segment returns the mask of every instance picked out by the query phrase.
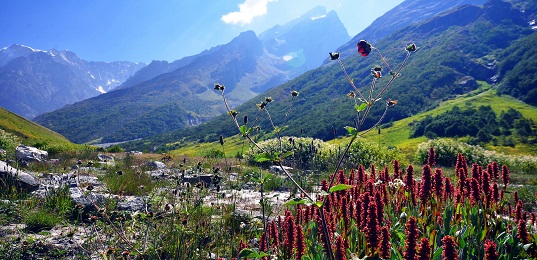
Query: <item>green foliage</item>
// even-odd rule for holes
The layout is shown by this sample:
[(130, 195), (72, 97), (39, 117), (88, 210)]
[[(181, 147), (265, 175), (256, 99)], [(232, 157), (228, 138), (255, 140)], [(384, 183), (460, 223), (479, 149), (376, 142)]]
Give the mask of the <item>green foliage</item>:
[[(292, 137), (286, 136), (281, 138), (281, 142), (276, 138), (263, 141), (258, 143), (268, 154), (273, 154), (277, 153), (286, 154), (292, 152), (292, 154), (283, 158), (282, 163), (287, 166), (296, 167), (302, 169), (307, 169), (314, 165), (320, 169), (328, 169), (332, 157), (336, 152), (337, 148), (330, 144), (326, 143), (319, 139), (300, 137)], [(260, 155), (257, 148), (253, 148), (249, 151), (246, 151), (243, 155), (246, 160), (251, 163), (256, 163), (256, 155), (259, 159)]]
[[(435, 107), (439, 102), (450, 99), (478, 88), (477, 80), (486, 81), (495, 74), (486, 67), (507, 45), (532, 32), (526, 24), (519, 24), (520, 17), (515, 15), (504, 17), (494, 17), (491, 9), (484, 10), (475, 6), (466, 6), (461, 10), (457, 10), (450, 16), (445, 16), (446, 21), (432, 20), (428, 23), (410, 26), (385, 38), (373, 46), (386, 51), (385, 56), (390, 58), (390, 63), (396, 63), (402, 60), (401, 50), (410, 42), (417, 42), (420, 48), (406, 66), (405, 70), (386, 92), (384, 96), (398, 100), (398, 104), (388, 111), (384, 121), (395, 121)], [(338, 66), (323, 66), (306, 73), (278, 87), (269, 90), (263, 95), (272, 97), (278, 102), (272, 102), (269, 107), (275, 126), (284, 123), (290, 98), (290, 91), (295, 90), (301, 93), (294, 102), (292, 110), (285, 124), (287, 128), (284, 134), (296, 136), (308, 136), (319, 139), (328, 140), (348, 134), (343, 128), (355, 119), (356, 112), (353, 101), (344, 95), (351, 90), (345, 82), (345, 76)], [(228, 115), (223, 115), (191, 129), (184, 129), (123, 145), (129, 149), (143, 150), (180, 140), (194, 140), (217, 141), (219, 135), (231, 136), (236, 134), (236, 130)], [(368, 70), (378, 64), (376, 60), (353, 55), (348, 57), (341, 57), (349, 71), (349, 75), (357, 87), (363, 90), (372, 82)], [(261, 102), (261, 96), (233, 109), (254, 119), (259, 112), (255, 103)], [(373, 108), (362, 129), (370, 128), (381, 117), (384, 107)], [(263, 130), (272, 129), (270, 121), (261, 117), (257, 123)], [(459, 84), (467, 75), (473, 77), (465, 84)], [(428, 55), (422, 55), (421, 51), (426, 51)], [(384, 77), (380, 80), (386, 80), (390, 77)], [(534, 74), (526, 73), (529, 77)]]
[(106, 150), (107, 152), (112, 153), (119, 153), (124, 151), (124, 149), (120, 147), (122, 146), (116, 145), (115, 145), (108, 147)]
[(104, 182), (112, 194), (125, 195), (146, 195), (152, 192), (157, 185), (148, 174), (144, 174), (144, 168), (140, 169), (135, 168), (131, 156), (133, 155), (128, 155), (124, 162), (125, 163), (117, 163), (112, 167), (107, 169), (107, 173), (105, 177), (100, 177), (100, 180)]
[(0, 159), (5, 160), (4, 156), (5, 157), (12, 159), (14, 159), (15, 151), (16, 147), (20, 144), (20, 140), (15, 135), (8, 133), (2, 129), (0, 129), (0, 148), (1, 150), (5, 150), (5, 154), (0, 154)]
[(25, 214), (23, 220), (26, 225), (26, 230), (35, 233), (46, 229), (50, 229), (61, 222), (62, 218), (57, 215), (56, 213), (52, 212), (48, 209), (39, 207), (39, 208), (30, 211)]
[[(374, 164), (377, 167), (382, 167), (387, 166), (392, 164), (394, 160), (398, 157), (399, 153), (396, 149), (391, 149), (381, 145), (368, 141), (367, 141), (361, 139), (354, 142), (349, 150), (349, 154), (347, 160), (347, 165), (350, 167), (355, 167), (360, 164), (367, 168)], [(337, 157), (335, 157), (331, 160), (337, 160)]]
[(502, 78), (498, 89), (500, 94), (507, 94), (520, 99), (525, 102), (532, 105), (537, 106), (537, 46), (534, 44), (537, 40), (537, 33), (532, 33), (505, 49), (498, 58), (500, 62), (498, 65), (498, 73)]
[[(501, 111), (499, 118), (490, 106), (482, 106), (461, 110), (457, 105), (450, 110), (434, 117), (429, 115), (419, 121), (412, 122), (411, 126), (413, 131), (411, 137), (416, 138), (421, 136), (425, 136), (431, 139), (439, 137), (463, 137), (470, 136), (469, 143), (487, 143), (494, 140), (502, 135), (508, 136), (515, 132), (526, 143), (537, 138), (535, 129), (536, 127), (533, 121), (523, 117), (521, 113), (513, 108), (509, 108), (508, 111)], [(511, 143), (504, 140), (503, 145)]]
[(225, 158), (225, 153), (221, 150), (217, 149), (213, 149), (207, 152), (206, 151), (205, 157), (208, 158)]
[(436, 157), (436, 161), (438, 165), (447, 166), (454, 166), (456, 162), (456, 157), (459, 152), (464, 156), (465, 156), (469, 164), (474, 163), (481, 165), (485, 165), (495, 160), (500, 165), (507, 165), (512, 172), (531, 174), (537, 172), (537, 156), (504, 154), (486, 150), (479, 146), (476, 146), (448, 139), (436, 139), (420, 144), (416, 152), (416, 161), (423, 163), (427, 163), (427, 156), (429, 148), (432, 147), (435, 149)]

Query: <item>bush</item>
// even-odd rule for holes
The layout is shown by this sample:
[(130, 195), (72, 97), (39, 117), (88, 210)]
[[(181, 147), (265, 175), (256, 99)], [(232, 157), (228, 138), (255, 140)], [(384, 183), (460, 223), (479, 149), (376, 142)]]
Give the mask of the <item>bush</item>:
[[(356, 167), (361, 164), (363, 166), (367, 168), (373, 165), (380, 167), (391, 165), (397, 157), (398, 153), (396, 149), (390, 149), (384, 146), (379, 145), (374, 143), (362, 140), (358, 140), (353, 143), (349, 151), (348, 161), (349, 167)], [(333, 158), (332, 160), (337, 160), (337, 158)]]
[[(282, 164), (302, 169), (309, 169), (313, 167), (323, 170), (328, 169), (330, 163), (332, 163), (337, 150), (336, 146), (326, 143), (319, 139), (300, 137), (291, 137), (287, 136), (281, 138), (281, 143), (275, 138), (259, 142), (259, 146), (266, 150), (269, 153), (281, 152), (284, 153), (295, 151), (292, 155), (285, 158)], [(255, 156), (260, 154), (259, 149), (253, 147), (253, 150), (247, 151), (244, 154), (244, 158), (250, 163), (256, 163)]]
[(5, 131), (1, 129), (0, 130), (0, 150), (4, 150), (7, 152), (4, 154), (0, 154), (0, 159), (7, 159), (2, 157), (13, 158), (14, 158), (15, 152), (16, 147), (21, 143), (18, 137)]
[(430, 147), (433, 147), (437, 156), (436, 161), (437, 165), (446, 166), (455, 166), (457, 154), (460, 153), (465, 156), (469, 164), (475, 163), (481, 165), (486, 165), (494, 161), (501, 165), (506, 164), (511, 171), (522, 173), (533, 173), (537, 172), (537, 157), (524, 155), (509, 155), (487, 150), (479, 146), (476, 146), (448, 139), (436, 139), (419, 144), (416, 154), (416, 160), (420, 163), (426, 163), (428, 151)]

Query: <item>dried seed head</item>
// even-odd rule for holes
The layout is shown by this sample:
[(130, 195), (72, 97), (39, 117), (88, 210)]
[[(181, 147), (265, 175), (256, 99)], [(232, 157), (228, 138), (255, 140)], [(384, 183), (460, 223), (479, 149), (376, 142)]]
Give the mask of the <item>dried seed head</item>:
[(331, 52), (329, 53), (330, 57), (330, 60), (335, 60), (339, 59), (340, 55), (339, 52)]

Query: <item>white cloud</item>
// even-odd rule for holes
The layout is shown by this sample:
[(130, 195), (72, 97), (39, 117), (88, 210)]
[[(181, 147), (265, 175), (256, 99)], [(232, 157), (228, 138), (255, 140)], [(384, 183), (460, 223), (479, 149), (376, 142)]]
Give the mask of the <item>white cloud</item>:
[(248, 24), (252, 22), (253, 18), (267, 14), (267, 3), (277, 1), (275, 0), (245, 0), (245, 2), (238, 5), (240, 11), (236, 12), (232, 12), (222, 16), (221, 19), (224, 22), (228, 24), (238, 24), (243, 25)]

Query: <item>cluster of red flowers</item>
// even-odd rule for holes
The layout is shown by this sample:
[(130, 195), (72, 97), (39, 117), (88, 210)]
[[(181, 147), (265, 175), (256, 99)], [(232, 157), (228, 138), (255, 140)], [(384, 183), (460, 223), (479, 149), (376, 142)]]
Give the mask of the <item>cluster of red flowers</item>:
[[(362, 165), (351, 170), (348, 176), (342, 171), (336, 172), (335, 183), (351, 185), (350, 189), (329, 193), (326, 198), (319, 196), (318, 201), (326, 200), (322, 207), (315, 205), (298, 205), (294, 213), (286, 211), (284, 217), (270, 222), (268, 226), (268, 238), (263, 234), (259, 250), (283, 255), (285, 259), (300, 259), (306, 252), (304, 232), (317, 234), (317, 242), (324, 246), (326, 253), (330, 247), (337, 259), (346, 259), (346, 251), (357, 249), (355, 241), (351, 241), (355, 248), (351, 248), (350, 234), (353, 229), (363, 233), (365, 239), (360, 247), (365, 249), (365, 254), (389, 259), (391, 246), (390, 233), (390, 219), (383, 210), (388, 207), (399, 213), (403, 207), (418, 206), (422, 210), (432, 207), (433, 201), (443, 201), (452, 200), (456, 203), (465, 203), (465, 199), (472, 204), (482, 203), (486, 207), (497, 206), (502, 214), (512, 215), (518, 222), (518, 238), (523, 242), (529, 239), (526, 223), (528, 213), (524, 212), (521, 200), (515, 200), (516, 206), (514, 211), (506, 210), (498, 203), (504, 192), (499, 189), (497, 182), (501, 177), (505, 187), (509, 181), (509, 171), (506, 165), (501, 167), (502, 176), (496, 163), (489, 164), (485, 170), (474, 163), (471, 167), (471, 177), (468, 177), (468, 167), (465, 157), (459, 154), (455, 168), (457, 183), (457, 187), (453, 186), (451, 180), (443, 175), (442, 169), (437, 168), (433, 171), (428, 163), (422, 168), (421, 181), (417, 182), (414, 178), (414, 167), (410, 164), (406, 170), (406, 174), (402, 172), (398, 161), (394, 161), (392, 174), (387, 167), (379, 171), (372, 165), (368, 175)], [(419, 236), (425, 231), (419, 231), (416, 217), (409, 217), (405, 226), (406, 238), (403, 259), (429, 259), (432, 254), (429, 238)], [(442, 239), (443, 259), (457, 259), (457, 245), (454, 238), (446, 235)], [(330, 245), (325, 244), (320, 210), (324, 211), (325, 219), (329, 236)], [(493, 251), (494, 243), (489, 241), (486, 245), (488, 259), (495, 259)], [(322, 180), (320, 184), (320, 189), (328, 193), (329, 189), (327, 180)], [(304, 229), (310, 221), (317, 223), (317, 230)], [(428, 162), (434, 164), (435, 153), (431, 148)], [(441, 213), (433, 216), (438, 221), (438, 225), (443, 225)], [(536, 214), (531, 214), (533, 224), (537, 218)], [(403, 186), (395, 185), (404, 182)]]

